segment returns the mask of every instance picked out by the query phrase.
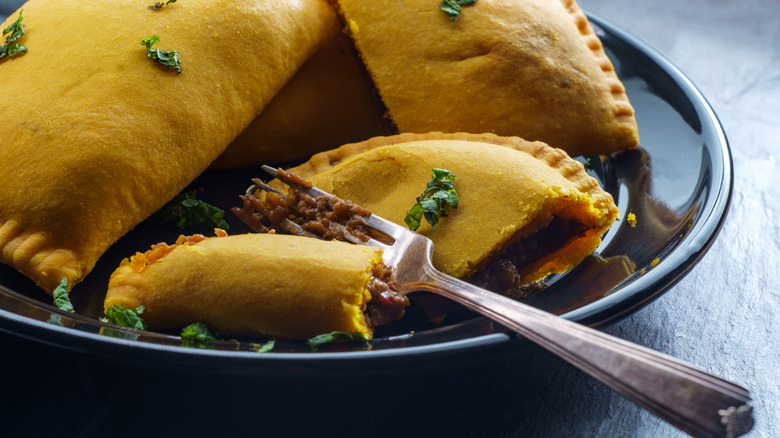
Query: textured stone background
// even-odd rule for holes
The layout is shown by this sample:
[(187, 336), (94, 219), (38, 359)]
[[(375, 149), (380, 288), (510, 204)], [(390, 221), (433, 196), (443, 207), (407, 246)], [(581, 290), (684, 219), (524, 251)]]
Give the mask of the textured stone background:
[[(710, 251), (690, 274), (660, 300), (608, 331), (630, 340), (701, 365), (711, 372), (742, 383), (753, 391), (758, 425), (751, 436), (780, 437), (780, 273), (780, 199), (776, 195), (780, 156), (780, 4), (773, 0), (752, 0), (736, 2), (721, 0), (653, 1), (604, 0), (580, 0), (580, 5), (628, 30), (662, 53), (683, 71), (707, 98), (723, 125), (732, 149), (735, 179), (735, 189), (731, 209), (722, 231)], [(655, 430), (666, 430), (645, 412), (633, 417), (626, 403), (620, 402), (609, 421), (585, 426), (594, 431), (614, 432), (630, 429), (643, 436), (653, 436)]]
[[(536, 350), (464, 364), (447, 364), (390, 376), (368, 377), (334, 376), (293, 382), (236, 376), (214, 378), (198, 373), (155, 372), (117, 360), (95, 359), (0, 333), (0, 424), (14, 436), (38, 436), (58, 431), (60, 436), (106, 436), (108, 431), (127, 437), (143, 430), (157, 432), (150, 435), (195, 436), (224, 429), (254, 434), (319, 436), (329, 431), (347, 436), (465, 436), (486, 437), (533, 436), (675, 437), (684, 435), (547, 353)], [(753, 390), (757, 424), (750, 437), (780, 437), (780, 199), (777, 195), (780, 145), (780, 3), (773, 0), (580, 0), (580, 5), (630, 31), (669, 58), (698, 86), (722, 121), (732, 148), (735, 171), (735, 190), (731, 211), (719, 238), (694, 270), (666, 294), (636, 314), (605, 330), (611, 334), (683, 359)], [(19, 5), (18, 1), (0, 0), (0, 16), (9, 14)]]

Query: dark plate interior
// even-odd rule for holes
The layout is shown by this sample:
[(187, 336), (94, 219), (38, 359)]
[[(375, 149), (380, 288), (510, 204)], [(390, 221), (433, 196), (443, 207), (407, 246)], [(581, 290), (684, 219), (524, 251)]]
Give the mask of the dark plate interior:
[[(568, 273), (550, 278), (548, 289), (524, 300), (529, 304), (588, 325), (602, 325), (627, 316), (663, 293), (693, 267), (715, 238), (728, 209), (732, 187), (732, 165), (727, 141), (717, 118), (695, 87), (671, 64), (641, 42), (598, 17), (589, 16), (626, 88), (637, 115), (641, 139), (640, 148), (604, 158), (589, 157), (590, 171), (615, 198), (623, 216), (606, 235), (598, 251)], [(258, 354), (251, 351), (263, 338), (215, 343), (208, 349), (181, 348), (179, 338), (171, 334), (127, 330), (99, 322), (108, 276), (124, 257), (160, 241), (174, 241), (180, 232), (174, 225), (162, 226), (152, 217), (111, 247), (84, 282), (76, 286), (71, 293), (78, 315), (64, 314), (50, 305), (52, 299), (36, 288), (31, 281), (7, 266), (0, 264), (0, 329), (36, 340), (94, 354), (117, 355), (140, 360), (154, 360), (156, 364), (259, 371), (278, 370), (346, 369), (367, 362), (389, 366), (402, 360), (441, 359), (523, 346), (501, 327), (461, 309), (455, 309), (439, 327), (432, 324), (414, 307), (401, 323), (379, 330), (370, 344), (340, 344), (312, 354), (303, 342), (279, 342), (273, 353)], [(237, 197), (248, 185), (251, 177), (260, 176), (259, 168), (206, 173), (191, 186), (200, 190), (200, 198), (226, 209), (238, 205)], [(244, 226), (228, 213), (232, 235), (245, 231)], [(639, 221), (632, 228), (624, 218), (632, 211)]]

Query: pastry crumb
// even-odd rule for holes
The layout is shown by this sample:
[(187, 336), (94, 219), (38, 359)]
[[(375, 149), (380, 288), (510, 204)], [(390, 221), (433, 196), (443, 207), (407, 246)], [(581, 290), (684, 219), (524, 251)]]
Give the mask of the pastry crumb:
[(636, 227), (637, 220), (636, 216), (633, 212), (629, 212), (626, 218), (627, 221), (632, 228)]

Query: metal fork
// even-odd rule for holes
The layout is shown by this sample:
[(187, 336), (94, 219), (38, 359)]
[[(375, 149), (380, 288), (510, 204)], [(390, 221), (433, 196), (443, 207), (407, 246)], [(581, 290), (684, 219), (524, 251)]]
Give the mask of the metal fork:
[[(695, 437), (736, 437), (749, 432), (753, 425), (751, 398), (748, 390), (735, 384), (714, 376), (670, 356), (631, 343), (475, 286), (440, 272), (432, 264), (433, 243), (426, 237), (373, 214), (363, 218), (366, 225), (392, 238), (395, 242), (387, 244), (372, 238), (363, 243), (383, 249), (383, 262), (394, 269), (394, 284), (403, 292), (427, 291), (449, 298), (521, 335), (553, 353), (674, 426)], [(326, 196), (334, 200), (338, 198), (315, 187), (306, 187), (284, 181), (312, 197)], [(262, 166), (265, 171), (276, 177), (278, 171), (268, 166)], [(262, 189), (274, 191), (271, 187), (263, 185)]]

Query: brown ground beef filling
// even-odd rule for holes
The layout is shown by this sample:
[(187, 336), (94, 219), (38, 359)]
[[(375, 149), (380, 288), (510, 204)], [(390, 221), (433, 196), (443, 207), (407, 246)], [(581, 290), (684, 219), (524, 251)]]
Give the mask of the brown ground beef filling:
[(562, 247), (569, 241), (585, 232), (586, 228), (581, 223), (552, 216), (550, 220), (542, 224), (537, 232), (529, 236), (518, 239), (510, 244), (495, 257), (473, 275), (468, 281), (483, 288), (515, 298), (521, 298), (526, 297), (544, 289), (545, 285), (539, 282), (524, 285), (521, 281), (521, 273), (528, 264)]
[(364, 313), (370, 326), (375, 327), (386, 324), (399, 319), (403, 316), (406, 308), (409, 304), (409, 300), (407, 296), (400, 293), (394, 289), (392, 275), (392, 270), (382, 263), (373, 267), (373, 274), (368, 287), (369, 292), (371, 293), (372, 299), (368, 302)]
[[(287, 196), (266, 192), (266, 196), (262, 199), (252, 194), (243, 195), (243, 208), (233, 208), (234, 214), (256, 232), (290, 234), (327, 240), (336, 240), (358, 243), (365, 242), (372, 230), (366, 226), (362, 218), (371, 214), (368, 210), (351, 202), (324, 196), (314, 198), (291, 186)], [(400, 319), (409, 303), (408, 298), (394, 287), (392, 269), (382, 264), (373, 267), (371, 279), (368, 286), (372, 299), (367, 303), (365, 314), (369, 325), (375, 327)], [(304, 186), (311, 186), (295, 174), (279, 172), (279, 176), (282, 181)]]

